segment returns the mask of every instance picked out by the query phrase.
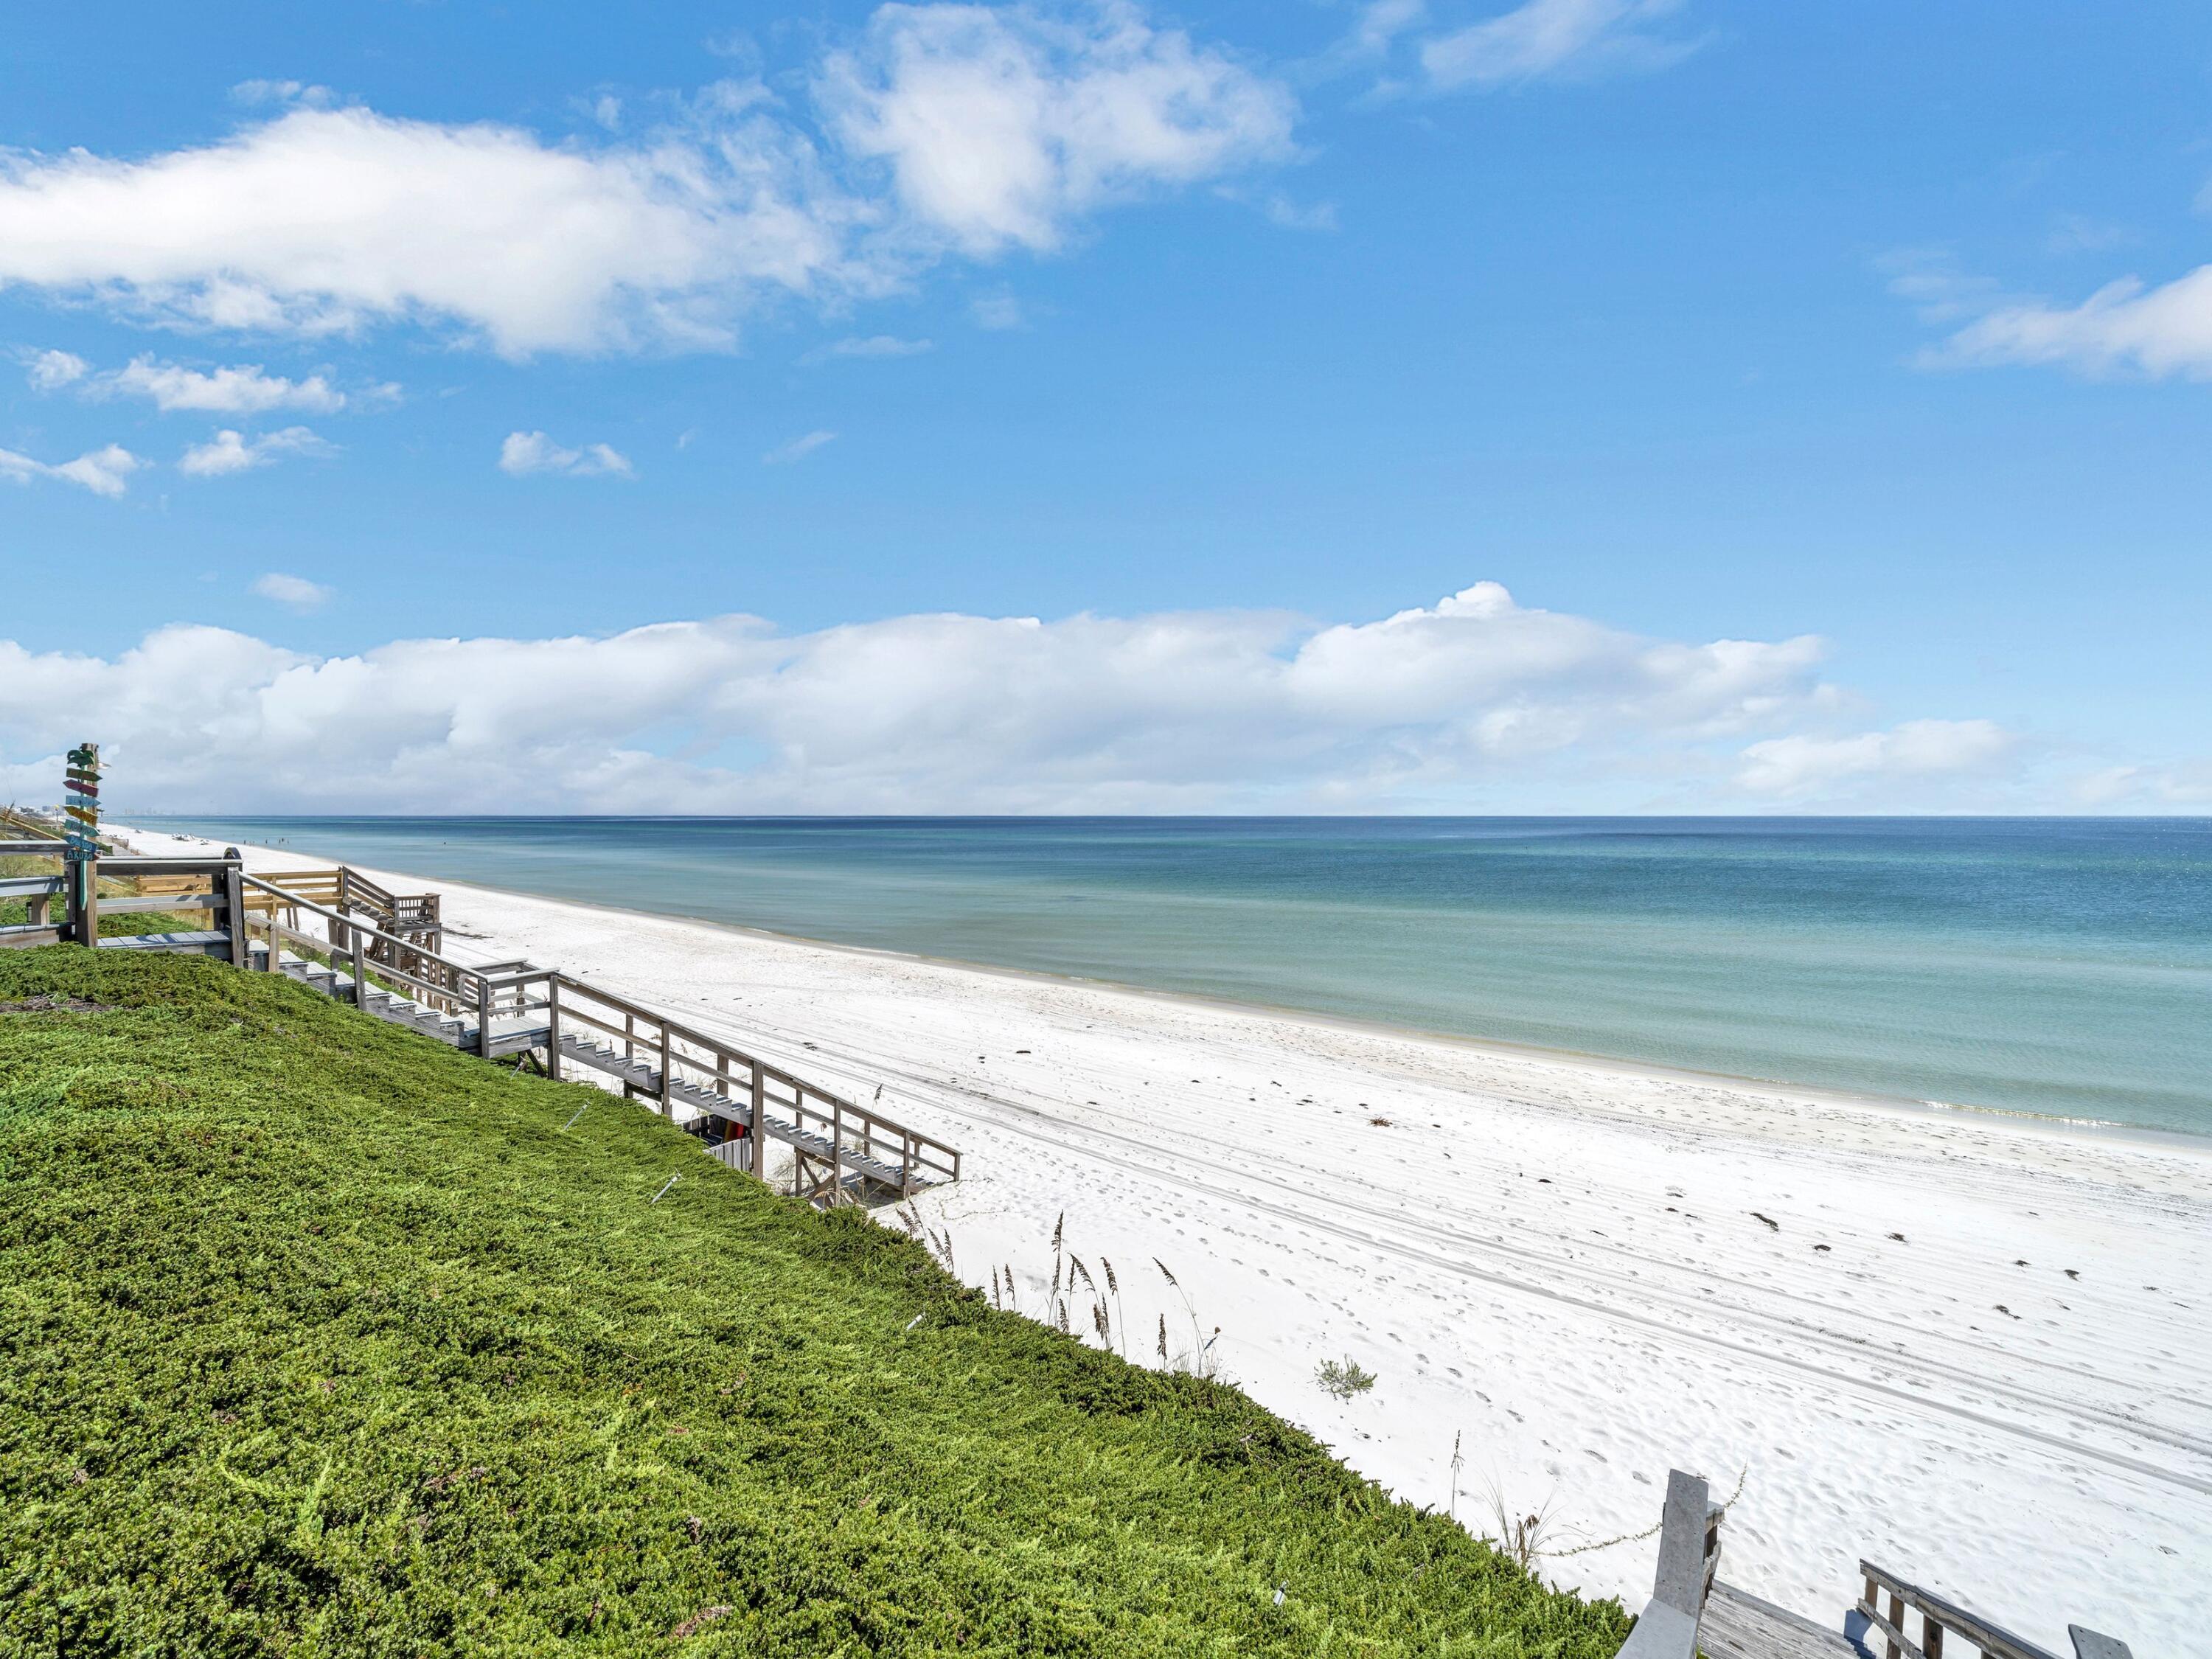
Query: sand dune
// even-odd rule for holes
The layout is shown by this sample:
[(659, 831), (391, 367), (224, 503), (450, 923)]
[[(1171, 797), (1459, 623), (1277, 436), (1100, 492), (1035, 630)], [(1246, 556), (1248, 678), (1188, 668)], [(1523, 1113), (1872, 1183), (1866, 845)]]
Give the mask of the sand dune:
[[(1403, 1035), (1311, 1018), (831, 947), (372, 872), (402, 891), (441, 885), (462, 957), (526, 956), (688, 1013), (824, 1083), (889, 1108), (963, 1147), (968, 1178), (920, 1202), (971, 1284), (1010, 1268), (1026, 1310), (1044, 1309), (1056, 1218), (1094, 1279), (1114, 1264), (1115, 1340), (1138, 1358), (1203, 1347), (1227, 1375), (1396, 1492), (1491, 1529), (1493, 1505), (1545, 1516), (1543, 1571), (1556, 1583), (1640, 1601), (1655, 1552), (1652, 1527), (1669, 1464), (1701, 1470), (1733, 1504), (1723, 1576), (1771, 1600), (1838, 1623), (1863, 1554), (2065, 1652), (2069, 1619), (2122, 1636), (2146, 1659), (2197, 1648), (2212, 1547), (2212, 1148), (1978, 1113), (1943, 1111)], [(1316, 1364), (1352, 1358), (1380, 1377), (1370, 1393), (1338, 1405), (1315, 1382)], [(256, 852), (257, 867), (312, 861)]]

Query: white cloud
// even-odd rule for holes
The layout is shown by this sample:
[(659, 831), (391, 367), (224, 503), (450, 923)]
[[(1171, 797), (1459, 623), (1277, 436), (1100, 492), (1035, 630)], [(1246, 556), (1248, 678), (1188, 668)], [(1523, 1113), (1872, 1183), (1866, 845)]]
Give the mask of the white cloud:
[(33, 389), (41, 392), (53, 391), (80, 381), (89, 372), (89, 364), (82, 358), (64, 350), (46, 349), (30, 354), (26, 357), (27, 382)]
[(2074, 307), (2035, 301), (1996, 304), (1923, 359), (1929, 366), (2057, 365), (2094, 375), (2130, 370), (2157, 377), (2212, 378), (2212, 265), (2206, 265), (2155, 289), (2131, 277), (2110, 283)]
[(2102, 769), (2075, 781), (2074, 805), (2090, 811), (2107, 811), (2118, 806), (2131, 806), (2193, 815), (2212, 803), (2212, 758), (2201, 758), (2167, 764), (2122, 765)]
[(635, 477), (634, 469), (629, 459), (605, 443), (592, 443), (575, 449), (556, 445), (544, 431), (510, 433), (502, 443), (498, 465), (512, 477), (548, 472), (575, 477)]
[(1351, 54), (1372, 57), (1385, 53), (1397, 40), (1426, 20), (1426, 0), (1370, 0), (1362, 7), (1343, 49)]
[(801, 200), (804, 154), (744, 110), (720, 109), (713, 139), (593, 151), (554, 147), (511, 126), (437, 125), (350, 110), (295, 109), (218, 143), (126, 162), (83, 154), (0, 159), (0, 280), (118, 303), (149, 318), (261, 332), (333, 332), (396, 319), (458, 324), (508, 356), (642, 343), (720, 343), (735, 296), (760, 285), (805, 291), (840, 258), (835, 202)]
[[(1477, 808), (1541, 801), (1611, 807), (1743, 800), (1730, 776), (1737, 764), (1783, 771), (1767, 744), (1826, 725), (1835, 700), (1818, 676), (1818, 641), (1682, 642), (1649, 639), (1581, 617), (1521, 606), (1495, 584), (1480, 583), (1442, 602), (1372, 621), (1318, 627), (1281, 614), (1237, 611), (1058, 619), (916, 614), (789, 635), (749, 617), (660, 624), (603, 638), (410, 640), (335, 659), (306, 656), (219, 629), (168, 627), (112, 659), (0, 646), (0, 763), (40, 759), (76, 738), (85, 707), (100, 707), (112, 769), (137, 799), (181, 806), (610, 811), (1006, 811)], [(1905, 731), (1889, 763), (1923, 775), (1962, 749), (1934, 723)]]
[(75, 386), (86, 398), (143, 397), (165, 413), (179, 411), (253, 414), (289, 408), (315, 413), (336, 413), (356, 403), (380, 406), (398, 400), (400, 386), (387, 382), (350, 394), (332, 386), (325, 375), (317, 373), (298, 380), (268, 374), (258, 364), (198, 370), (141, 354), (122, 368), (94, 374), (86, 360), (65, 351), (46, 350), (27, 355), (27, 379), (34, 389), (46, 392)]
[(302, 104), (316, 106), (326, 106), (335, 100), (330, 88), (292, 80), (250, 79), (235, 84), (231, 89), (232, 99), (241, 105), (254, 106), (266, 104)]
[(1336, 203), (1326, 201), (1303, 204), (1280, 191), (1268, 193), (1261, 200), (1261, 209), (1269, 222), (1283, 228), (1311, 232), (1334, 231), (1339, 228), (1339, 210)]
[[(1530, 0), (1509, 12), (1422, 42), (1419, 60), (1431, 86), (1442, 89), (1468, 86), (1491, 88), (1549, 77), (1584, 76), (1653, 70), (1675, 64), (1696, 48), (1698, 41), (1653, 27), (1680, 10), (1680, 0)], [(1381, 9), (1364, 15), (1361, 26), (1371, 31), (1386, 23), (1402, 28), (1412, 19), (1397, 9)]]
[(816, 429), (765, 453), (762, 459), (764, 465), (781, 465), (794, 463), (833, 441), (839, 436), (835, 431)]
[(885, 5), (874, 13), (864, 46), (830, 55), (818, 88), (846, 149), (886, 163), (905, 211), (971, 255), (988, 256), (1012, 246), (1042, 251), (1060, 246), (1072, 220), (1098, 205), (1160, 186), (1190, 183), (1289, 155), (1296, 106), (1288, 90), (1178, 31), (1154, 28), (1125, 0), (1106, 0), (1086, 12), (1048, 14), (1028, 6)]
[(188, 447), (178, 464), (179, 471), (192, 477), (212, 477), (253, 469), (270, 464), (282, 454), (328, 454), (334, 448), (307, 428), (295, 426), (248, 440), (235, 429), (220, 429), (210, 442)]
[(21, 484), (42, 478), (53, 478), (76, 483), (94, 494), (111, 498), (124, 495), (129, 476), (147, 464), (120, 446), (111, 444), (62, 464), (45, 464), (16, 452), (0, 447), (0, 477)]
[(149, 398), (165, 413), (180, 410), (252, 414), (287, 408), (317, 413), (334, 413), (344, 408), (349, 399), (319, 374), (297, 381), (266, 374), (258, 365), (218, 368), (210, 372), (198, 371), (142, 355), (120, 369), (99, 377), (93, 384), (99, 391)]
[(783, 295), (836, 302), (895, 288), (943, 252), (1059, 246), (1078, 217), (1105, 204), (1288, 155), (1294, 103), (1284, 88), (1176, 31), (1153, 28), (1128, 0), (1102, 0), (1093, 8), (1054, 11), (950, 4), (881, 7), (858, 46), (823, 58), (806, 104), (781, 103), (759, 82), (720, 82), (669, 112), (657, 131), (550, 143), (515, 125), (443, 124), (331, 106), (322, 90), (290, 82), (246, 82), (239, 96), (279, 110), (218, 142), (128, 161), (86, 153), (0, 153), (0, 280), (158, 325), (313, 336), (410, 323), (483, 342), (501, 354), (726, 347), (746, 312)]
[(978, 326), (988, 331), (1000, 331), (1021, 329), (1027, 325), (1027, 318), (1020, 301), (1009, 292), (1000, 291), (978, 296), (971, 301), (970, 314)]
[(930, 339), (909, 339), (887, 335), (867, 337), (848, 337), (807, 354), (807, 360), (817, 361), (830, 357), (860, 358), (902, 357), (929, 353), (935, 346)]
[(301, 611), (319, 608), (332, 597), (332, 590), (326, 586), (293, 574), (271, 572), (258, 577), (252, 585), (252, 591), (259, 596)]
[(1846, 796), (1874, 785), (1986, 774), (2010, 757), (2019, 743), (2014, 735), (1987, 720), (1919, 720), (1903, 723), (1890, 730), (1838, 736), (1796, 734), (1756, 742), (1745, 749), (1739, 781), (1753, 795), (1796, 799)]

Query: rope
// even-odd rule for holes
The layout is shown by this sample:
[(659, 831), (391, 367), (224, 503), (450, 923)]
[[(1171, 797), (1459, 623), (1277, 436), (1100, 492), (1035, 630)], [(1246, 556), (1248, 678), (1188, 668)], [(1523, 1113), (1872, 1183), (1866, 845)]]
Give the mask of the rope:
[[(1652, 1537), (1663, 1530), (1663, 1517), (1662, 1522), (1638, 1534), (1625, 1535), (1564, 1550), (1535, 1552), (1547, 1559), (1561, 1559)], [(1742, 1493), (1747, 1474), (1747, 1463), (1740, 1473), (1738, 1482), (1729, 1498), (1717, 1507), (1723, 1516)]]

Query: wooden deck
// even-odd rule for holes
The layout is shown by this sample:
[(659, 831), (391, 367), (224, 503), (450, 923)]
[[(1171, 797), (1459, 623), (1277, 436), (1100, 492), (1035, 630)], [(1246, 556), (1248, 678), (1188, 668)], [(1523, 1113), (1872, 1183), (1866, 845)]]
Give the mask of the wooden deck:
[(1720, 1581), (1715, 1583), (1705, 1603), (1698, 1632), (1697, 1648), (1710, 1659), (1869, 1659), (1869, 1656), (1838, 1630), (1830, 1630)]

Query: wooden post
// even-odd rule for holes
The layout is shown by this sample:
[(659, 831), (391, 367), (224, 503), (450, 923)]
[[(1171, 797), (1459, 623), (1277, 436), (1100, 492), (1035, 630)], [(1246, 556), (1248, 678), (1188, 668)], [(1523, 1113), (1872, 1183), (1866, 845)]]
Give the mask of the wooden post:
[[(1904, 1609), (1900, 1596), (1893, 1590), (1888, 1596), (1887, 1619), (1893, 1631), (1901, 1633), (1904, 1626)], [(1895, 1637), (1887, 1639), (1887, 1659), (1902, 1659), (1901, 1651)]]
[(766, 1174), (763, 1127), (765, 1098), (765, 1074), (757, 1060), (751, 1063), (750, 1108), (749, 1130), (750, 1172), (757, 1178), (765, 1180)]
[(833, 1097), (833, 1111), (831, 1116), (832, 1133), (830, 1139), (831, 1153), (830, 1173), (830, 1204), (832, 1207), (841, 1201), (843, 1150), (842, 1120), (842, 1097)]
[(98, 860), (96, 852), (73, 866), (82, 886), (77, 937), (78, 942), (90, 947), (96, 947), (99, 935)]
[(356, 1007), (365, 1007), (368, 991), (366, 942), (364, 934), (357, 929), (350, 931), (350, 954), (355, 988), (354, 1000)]
[(555, 1082), (562, 1081), (561, 1041), (558, 991), (558, 975), (549, 975), (546, 981), (548, 1006), (547, 1066), (549, 1078)]
[(231, 965), (240, 969), (251, 965), (250, 941), (246, 932), (241, 854), (235, 847), (225, 848), (226, 866), (222, 877), (222, 889)]
[(1708, 1504), (1707, 1484), (1702, 1478), (1671, 1470), (1662, 1519), (1660, 1555), (1655, 1580), (1654, 1598), (1696, 1620), (1701, 1615), (1704, 1598), (1704, 1561)]
[(1922, 1612), (1922, 1648), (1924, 1659), (1942, 1659), (1944, 1627), (1940, 1621), (1923, 1608)]
[(2076, 1625), (2069, 1624), (2068, 1630), (2078, 1659), (2133, 1659), (2129, 1645), (2118, 1639)]
[(672, 1062), (671, 1037), (667, 1021), (664, 1018), (659, 1023), (659, 1111), (665, 1117), (672, 1116)]
[(479, 1024), (477, 1053), (481, 1057), (490, 1058), (492, 1040), (491, 990), (488, 977), (479, 974), (477, 977), (477, 1009)]
[(1707, 1483), (1703, 1478), (1671, 1469), (1664, 1504), (1654, 1590), (1620, 1651), (1619, 1659), (1694, 1659), (1705, 1593), (1705, 1571), (1710, 1509)]

